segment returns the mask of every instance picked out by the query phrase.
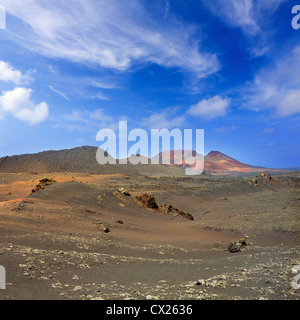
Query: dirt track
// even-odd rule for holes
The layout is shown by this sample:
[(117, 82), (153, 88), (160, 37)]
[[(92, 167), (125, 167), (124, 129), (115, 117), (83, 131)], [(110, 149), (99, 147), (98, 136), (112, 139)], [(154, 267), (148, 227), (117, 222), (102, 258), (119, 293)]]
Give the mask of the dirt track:
[[(226, 299), (299, 299), (299, 292), (292, 289), (290, 282), (292, 278), (291, 268), (299, 263), (299, 211), (300, 205), (299, 176), (279, 176), (270, 181), (259, 181), (257, 186), (251, 183), (252, 176), (240, 178), (220, 177), (137, 177), (128, 175), (92, 175), (72, 173), (46, 174), (0, 174), (0, 265), (5, 266), (7, 273), (7, 290), (0, 290), (0, 299)], [(194, 216), (194, 221), (142, 207), (133, 196), (144, 193), (153, 194), (158, 205), (169, 204)], [(237, 253), (227, 252), (229, 242), (246, 236), (250, 243)], [(41, 191), (31, 194), (31, 190), (44, 178), (52, 178), (56, 181)], [(117, 190), (123, 187), (130, 192), (130, 196), (126, 196)], [(100, 228), (105, 224), (111, 232), (106, 233)]]

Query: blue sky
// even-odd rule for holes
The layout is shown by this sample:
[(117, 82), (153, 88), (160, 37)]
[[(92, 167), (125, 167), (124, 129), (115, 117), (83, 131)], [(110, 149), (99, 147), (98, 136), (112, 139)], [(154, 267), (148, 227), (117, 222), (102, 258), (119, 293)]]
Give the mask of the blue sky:
[(98, 145), (96, 134), (102, 128), (116, 128), (119, 120), (127, 120), (129, 129), (174, 128), (205, 129), (205, 151), (218, 150), (249, 164), (271, 167), (284, 167), (299, 166), (300, 146), (300, 30), (293, 30), (291, 23), (293, 18), (292, 9), (300, 1), (276, 0), (155, 0), (151, 1), (141, 0), (111, 1), (99, 0), (72, 1), (52, 0), (0, 0), (0, 5), (6, 8), (6, 29), (0, 32), (0, 156), (28, 153), (86, 145)]

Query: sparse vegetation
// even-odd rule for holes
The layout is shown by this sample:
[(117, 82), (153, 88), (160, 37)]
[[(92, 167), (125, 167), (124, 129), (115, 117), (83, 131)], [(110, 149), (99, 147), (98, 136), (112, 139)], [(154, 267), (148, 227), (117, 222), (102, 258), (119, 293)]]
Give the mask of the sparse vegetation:
[(97, 198), (99, 202), (104, 202), (104, 201), (101, 195), (100, 194)]
[(92, 214), (96, 214), (96, 210), (90, 209), (86, 209), (86, 212)]
[(26, 204), (34, 204), (34, 202), (30, 200), (23, 200), (23, 203)]

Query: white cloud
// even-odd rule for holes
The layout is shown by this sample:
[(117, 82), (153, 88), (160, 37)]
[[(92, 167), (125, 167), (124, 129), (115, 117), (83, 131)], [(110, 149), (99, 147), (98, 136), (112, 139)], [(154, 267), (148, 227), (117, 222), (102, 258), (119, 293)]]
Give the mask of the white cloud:
[(34, 125), (43, 122), (48, 117), (49, 113), (48, 105), (44, 102), (40, 103), (41, 104), (35, 105), (30, 99), (32, 91), (31, 89), (23, 88), (15, 88), (14, 90), (10, 91), (3, 92), (2, 96), (0, 96), (0, 112), (4, 113), (8, 112), (12, 114), (17, 118), (28, 123)]
[(229, 98), (223, 98), (219, 96), (215, 96), (215, 97), (208, 99), (204, 99), (200, 101), (196, 104), (192, 106), (191, 107), (188, 111), (188, 114), (195, 116), (198, 116), (203, 118), (209, 120), (226, 115), (231, 102)]
[(8, 63), (4, 61), (0, 61), (0, 81), (11, 82), (17, 85), (28, 83), (32, 81), (31, 74), (35, 72), (35, 70), (29, 70), (24, 74), (20, 71), (15, 69)]
[(195, 35), (199, 35), (199, 30), (170, 18), (165, 22), (154, 20), (137, 0), (122, 1), (112, 0), (88, 0), (82, 1), (76, 0), (70, 1), (48, 0), (2, 0), (3, 4), (9, 13), (17, 17), (25, 23), (26, 27), (11, 26), (10, 30), (15, 33), (13, 39), (25, 47), (46, 56), (64, 58), (81, 63), (92, 64), (116, 70), (128, 70), (133, 64), (148, 63), (155, 63), (167, 67), (177, 67), (191, 72), (201, 78), (216, 72), (220, 69), (220, 65), (215, 54), (208, 53), (199, 48), (199, 39), (193, 40)]
[(0, 61), (0, 80), (3, 81), (8, 82), (12, 82), (16, 84), (19, 84), (23, 78), (23, 76), (21, 72), (17, 70), (14, 69), (10, 64), (3, 61)]

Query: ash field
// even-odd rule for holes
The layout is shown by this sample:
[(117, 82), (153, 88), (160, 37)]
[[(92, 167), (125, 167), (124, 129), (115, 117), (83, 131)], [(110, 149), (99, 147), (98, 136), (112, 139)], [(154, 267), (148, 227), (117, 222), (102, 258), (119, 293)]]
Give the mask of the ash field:
[(252, 300), (299, 300), (299, 290), (292, 289), (292, 268), (300, 263), (299, 255), (300, 207), (300, 171), (267, 169), (245, 165), (219, 152), (212, 152), (205, 157), (205, 170), (202, 175), (193, 177), (185, 176), (183, 167), (160, 165), (97, 165), (95, 158), (95, 147), (83, 147), (70, 150), (50, 151), (33, 155), (0, 158), (0, 264), (6, 268), (6, 290), (0, 290), (0, 300), (24, 299), (29, 300), (57, 299), (96, 300)]

